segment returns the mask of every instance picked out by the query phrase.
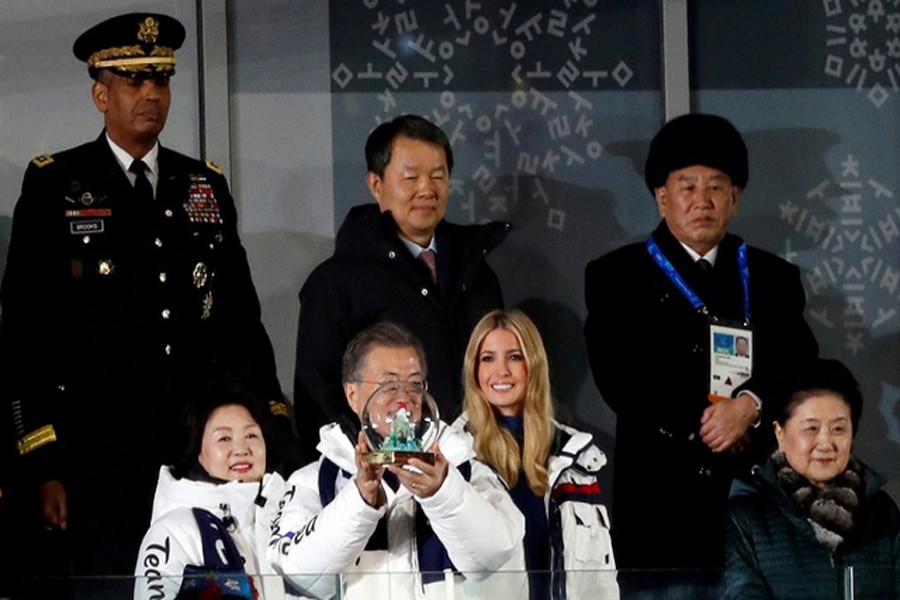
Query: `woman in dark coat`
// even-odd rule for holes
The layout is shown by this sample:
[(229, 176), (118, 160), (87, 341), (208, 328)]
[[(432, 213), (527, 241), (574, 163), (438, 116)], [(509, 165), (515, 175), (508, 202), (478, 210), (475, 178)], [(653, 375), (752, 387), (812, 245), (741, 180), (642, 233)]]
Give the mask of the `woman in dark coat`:
[(733, 489), (727, 522), (725, 583), (727, 598), (806, 598), (820, 600), (832, 598), (900, 598), (900, 513), (891, 498), (881, 489), (884, 479), (852, 456), (852, 443), (860, 418), (862, 399), (856, 379), (839, 361), (820, 359), (796, 377), (789, 389), (774, 425), (778, 446), (752, 485), (740, 484)]

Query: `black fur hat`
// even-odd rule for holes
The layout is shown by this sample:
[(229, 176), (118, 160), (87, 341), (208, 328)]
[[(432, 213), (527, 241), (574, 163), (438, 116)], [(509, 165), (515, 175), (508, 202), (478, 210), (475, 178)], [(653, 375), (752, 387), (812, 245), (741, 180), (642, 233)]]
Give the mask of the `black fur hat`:
[(748, 158), (747, 149), (741, 135), (729, 121), (719, 116), (706, 114), (687, 114), (671, 120), (658, 132), (651, 143), (645, 167), (645, 181), (652, 195), (657, 188), (664, 186), (671, 172), (694, 165), (701, 165), (717, 169), (725, 173), (731, 178), (732, 184), (742, 189), (746, 186), (748, 179)]

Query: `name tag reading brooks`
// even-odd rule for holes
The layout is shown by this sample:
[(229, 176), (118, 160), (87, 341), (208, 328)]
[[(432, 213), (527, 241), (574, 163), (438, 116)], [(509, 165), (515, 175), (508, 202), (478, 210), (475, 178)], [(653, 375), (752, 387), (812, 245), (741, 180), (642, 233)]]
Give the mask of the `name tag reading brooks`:
[(71, 234), (75, 235), (89, 233), (100, 233), (104, 232), (104, 221), (101, 219), (74, 221), (70, 222), (70, 230)]

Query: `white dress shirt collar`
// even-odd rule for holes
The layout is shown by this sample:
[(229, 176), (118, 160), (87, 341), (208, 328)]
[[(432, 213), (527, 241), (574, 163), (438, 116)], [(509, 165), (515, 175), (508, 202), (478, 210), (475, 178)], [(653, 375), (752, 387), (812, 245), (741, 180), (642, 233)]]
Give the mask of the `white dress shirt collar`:
[(437, 249), (434, 235), (432, 235), (430, 242), (425, 248), (409, 240), (402, 236), (399, 236), (404, 245), (410, 252), (414, 258), (418, 258), (421, 253), (426, 250), (431, 250), (437, 255)]
[(679, 242), (681, 245), (688, 253), (693, 261), (695, 262), (702, 258), (708, 261), (714, 267), (718, 252), (718, 245), (702, 256), (688, 245), (680, 241)]
[[(128, 177), (133, 185), (135, 175), (128, 170), (135, 158), (131, 156), (128, 152), (116, 144), (107, 133), (106, 139), (110, 147), (120, 166)], [(148, 177), (152, 184), (158, 177), (158, 165), (159, 143), (157, 141), (151, 150), (140, 159), (145, 163), (149, 172)]]

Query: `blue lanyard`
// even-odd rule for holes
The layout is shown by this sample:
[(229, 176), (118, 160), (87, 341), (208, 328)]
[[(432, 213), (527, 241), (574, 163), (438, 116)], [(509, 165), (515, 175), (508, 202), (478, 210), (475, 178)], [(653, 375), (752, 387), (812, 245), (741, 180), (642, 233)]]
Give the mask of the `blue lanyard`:
[[(705, 304), (691, 287), (686, 282), (663, 253), (651, 235), (647, 240), (646, 245), (648, 252), (663, 272), (685, 297), (694, 308), (705, 314), (709, 314)], [(743, 305), (744, 318), (747, 323), (751, 322), (749, 269), (746, 244), (742, 242), (737, 251), (737, 258), (742, 287)]]

